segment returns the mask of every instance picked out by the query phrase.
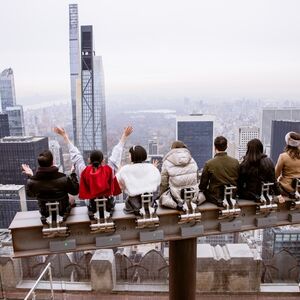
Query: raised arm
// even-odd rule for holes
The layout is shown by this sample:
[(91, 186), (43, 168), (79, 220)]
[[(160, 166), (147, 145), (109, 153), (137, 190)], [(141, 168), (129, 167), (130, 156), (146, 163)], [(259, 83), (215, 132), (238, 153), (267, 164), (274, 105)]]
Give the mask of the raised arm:
[(78, 148), (73, 145), (68, 136), (68, 135), (64, 129), (60, 127), (55, 127), (54, 130), (54, 132), (63, 137), (64, 140), (68, 147), (69, 152), (71, 161), (75, 165), (75, 169), (79, 179), (82, 172), (85, 168), (86, 166), (83, 158), (82, 155), (78, 149)]
[(121, 165), (122, 154), (123, 152), (124, 146), (128, 138), (131, 134), (133, 131), (133, 127), (131, 126), (127, 126), (124, 130), (121, 137), (119, 142), (113, 149), (111, 155), (108, 160), (108, 165), (110, 165), (115, 172), (116, 172)]

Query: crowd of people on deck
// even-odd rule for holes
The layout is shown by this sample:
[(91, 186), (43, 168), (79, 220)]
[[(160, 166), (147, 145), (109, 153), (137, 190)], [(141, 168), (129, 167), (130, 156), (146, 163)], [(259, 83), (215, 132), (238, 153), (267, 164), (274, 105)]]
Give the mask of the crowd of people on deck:
[(134, 129), (130, 126), (125, 128), (119, 143), (114, 147), (106, 165), (103, 154), (100, 150), (91, 151), (87, 166), (77, 147), (74, 146), (63, 128), (55, 127), (54, 131), (63, 138), (68, 148), (73, 167), (69, 176), (59, 172), (58, 168), (53, 165), (53, 154), (47, 149), (38, 156), (39, 167), (34, 175), (29, 165), (22, 164), (23, 173), (29, 177), (26, 187), (26, 191), (28, 196), (37, 198), (40, 210), (42, 223), (46, 225), (49, 214), (46, 204), (48, 202), (59, 202), (59, 213), (66, 221), (73, 205), (70, 195), (79, 195), (80, 199), (87, 200), (89, 218), (94, 221), (96, 209), (95, 198), (107, 198), (107, 211), (112, 211), (114, 206), (114, 196), (124, 192), (127, 196), (123, 213), (141, 216), (141, 196), (146, 193), (154, 193), (153, 206), (157, 205), (155, 200), (159, 199), (161, 206), (184, 211), (184, 202), (183, 191), (188, 188), (193, 190), (194, 194), (192, 201), (199, 206), (206, 201), (216, 204), (219, 208), (223, 208), (224, 186), (232, 185), (237, 187), (236, 194), (237, 198), (260, 202), (262, 189), (262, 183), (273, 183), (270, 192), (275, 196), (279, 203), (283, 203), (286, 198), (293, 198), (295, 193), (296, 181), (300, 176), (300, 133), (290, 132), (285, 137), (286, 146), (275, 167), (272, 161), (264, 152), (263, 145), (259, 139), (251, 139), (247, 145), (247, 151), (241, 162), (227, 154), (227, 141), (225, 137), (221, 136), (216, 137), (214, 141), (215, 156), (206, 162), (200, 176), (197, 164), (193, 158), (187, 146), (181, 141), (173, 142), (170, 151), (164, 156), (160, 173), (157, 160), (152, 164), (147, 162), (147, 151), (140, 145), (135, 145), (129, 148), (131, 163), (122, 166), (122, 156), (124, 145)]

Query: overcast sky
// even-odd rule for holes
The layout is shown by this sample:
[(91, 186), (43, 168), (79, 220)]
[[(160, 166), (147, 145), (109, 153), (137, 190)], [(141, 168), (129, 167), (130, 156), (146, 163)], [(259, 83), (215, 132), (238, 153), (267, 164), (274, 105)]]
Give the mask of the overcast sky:
[(17, 101), (22, 105), (40, 101), (67, 100), (70, 94), (68, 27), (68, 3), (79, 3), (79, 25), (93, 25), (96, 55), (102, 55), (103, 59), (107, 95), (123, 95), (121, 94), (204, 97), (214, 96), (235, 97), (243, 96), (248, 97), (300, 98), (300, 25), (299, 18), (300, 0), (205, 0), (93, 0), (75, 1), (53, 0), (0, 0), (0, 70), (12, 67), (15, 74)]

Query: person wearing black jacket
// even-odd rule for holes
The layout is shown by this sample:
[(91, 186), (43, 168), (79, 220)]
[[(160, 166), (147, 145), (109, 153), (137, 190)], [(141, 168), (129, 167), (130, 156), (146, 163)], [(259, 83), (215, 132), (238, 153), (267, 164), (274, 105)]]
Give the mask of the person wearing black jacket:
[(274, 165), (271, 159), (267, 155), (263, 153), (263, 145), (259, 139), (253, 139), (248, 142), (247, 147), (247, 151), (240, 165), (239, 170), (239, 174), (237, 183), (238, 195), (240, 199), (253, 200), (259, 202), (260, 200), (262, 189), (262, 183), (275, 183), (271, 188), (271, 194), (278, 196), (279, 203), (285, 201), (280, 194), (279, 186), (275, 177), (275, 170)]
[(39, 168), (37, 170), (35, 175), (33, 175), (32, 171), (28, 165), (22, 164), (23, 172), (29, 176), (26, 187), (26, 193), (28, 197), (35, 197), (38, 201), (39, 208), (41, 216), (41, 221), (45, 226), (47, 223), (47, 217), (49, 217), (49, 212), (46, 205), (47, 202), (59, 202), (59, 215), (63, 217), (63, 221), (65, 221), (70, 213), (71, 207), (68, 194), (77, 195), (79, 190), (79, 186), (76, 174), (73, 173), (69, 176), (59, 172), (57, 167), (53, 165), (53, 154), (48, 150), (44, 150), (38, 157)]

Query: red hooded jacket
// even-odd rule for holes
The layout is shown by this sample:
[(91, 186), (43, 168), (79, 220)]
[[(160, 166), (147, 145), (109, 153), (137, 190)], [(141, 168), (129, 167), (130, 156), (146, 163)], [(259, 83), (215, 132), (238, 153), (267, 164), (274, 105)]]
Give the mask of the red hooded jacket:
[(107, 197), (120, 194), (121, 190), (118, 183), (114, 178), (113, 172), (110, 166), (106, 165), (98, 167), (96, 170), (93, 166), (89, 165), (83, 171), (81, 175), (80, 181), (79, 192), (79, 198), (84, 199), (93, 199), (101, 197)]

